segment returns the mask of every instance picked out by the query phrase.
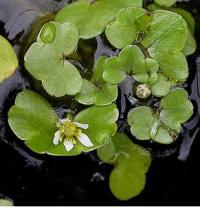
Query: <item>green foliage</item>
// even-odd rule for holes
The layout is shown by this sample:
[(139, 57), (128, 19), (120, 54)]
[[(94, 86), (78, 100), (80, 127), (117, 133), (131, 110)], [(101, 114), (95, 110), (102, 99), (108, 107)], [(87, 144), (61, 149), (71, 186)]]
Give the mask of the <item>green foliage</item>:
[(101, 146), (110, 141), (111, 136), (115, 134), (117, 129), (116, 122), (118, 118), (118, 111), (114, 104), (104, 107), (98, 107), (94, 106), (86, 109), (78, 113), (73, 119), (77, 122), (84, 123), (89, 125), (89, 128), (83, 131), (91, 140), (94, 146), (92, 148), (88, 148), (82, 145), (78, 142), (72, 150), (68, 152), (65, 149), (63, 144), (61, 143), (57, 146), (53, 145), (53, 141), (54, 135), (57, 130), (56, 124), (58, 120), (55, 113), (54, 114), (53, 109), (47, 101), (43, 98), (34, 92), (29, 90), (25, 90), (19, 94), (16, 99), (15, 104), (9, 111), (9, 124), (12, 129), (15, 133), (19, 139), (24, 140), (26, 145), (33, 151), (41, 154), (46, 153), (51, 155), (62, 156), (71, 156), (80, 154), (83, 151), (87, 152), (95, 149)]
[(108, 105), (115, 101), (117, 97), (118, 93), (118, 89), (116, 84), (112, 84), (108, 83), (103, 80), (103, 74), (104, 70), (103, 65), (106, 58), (107, 57), (101, 57), (98, 59), (96, 63), (93, 70), (93, 76), (91, 80), (89, 81), (85, 79), (83, 81), (83, 86), (81, 92), (76, 96), (76, 100), (80, 103), (87, 105), (89, 105), (94, 104), (99, 106)]
[(139, 82), (146, 83), (152, 82), (154, 83), (156, 82), (158, 77), (156, 77), (159, 65), (156, 61), (150, 58), (145, 58), (145, 57), (141, 50), (138, 46), (134, 45), (135, 46), (128, 46), (121, 51), (118, 57), (111, 57), (106, 60), (104, 66), (104, 71), (103, 76), (105, 81), (109, 82), (114, 84), (119, 83), (125, 79), (127, 74), (133, 75), (133, 78)]
[(155, 111), (149, 107), (145, 106), (140, 106), (135, 108), (129, 112), (128, 117), (128, 123), (131, 128), (131, 132), (137, 139), (142, 140), (147, 140), (151, 139), (157, 142), (164, 144), (169, 144), (173, 142), (177, 137), (181, 129), (181, 124), (187, 121), (191, 117), (193, 112), (193, 108), (192, 103), (188, 100), (188, 96), (187, 92), (183, 89), (174, 89), (170, 93), (161, 100), (160, 108)]
[(195, 25), (195, 21), (193, 16), (187, 11), (183, 9), (175, 7), (167, 7), (169, 8), (159, 6), (156, 4), (151, 4), (148, 8), (153, 11), (158, 10), (168, 10), (176, 13), (180, 15), (186, 21), (188, 26), (187, 30), (187, 38), (185, 46), (182, 51), (186, 57), (187, 56), (193, 54), (196, 50), (197, 44), (196, 46), (196, 41), (193, 34), (194, 34)]
[(155, 0), (155, 2), (161, 6), (169, 7), (175, 4), (176, 2), (176, 0)]
[(60, 97), (66, 95), (74, 95), (78, 93), (81, 89), (82, 85), (82, 79), (77, 68), (67, 60), (67, 56), (73, 53), (77, 46), (79, 37), (78, 36), (78, 31), (75, 25), (71, 23), (65, 23), (63, 24), (55, 22), (50, 22), (45, 24), (40, 33), (38, 37), (37, 42), (33, 43), (27, 52), (25, 56), (25, 66), (28, 71), (32, 76), (41, 81), (46, 91), (52, 96)]
[(102, 147), (98, 149), (98, 155), (102, 161), (110, 164), (114, 164), (114, 168), (111, 173), (109, 181), (110, 188), (115, 197), (116, 197), (120, 200), (127, 200), (133, 197), (138, 195), (143, 189), (145, 185), (146, 175), (151, 163), (151, 157), (149, 152), (143, 148), (133, 143), (125, 134), (117, 133), (112, 139), (112, 141)]
[(0, 35), (0, 83), (5, 79), (9, 77), (14, 73), (18, 66), (18, 60), (14, 50), (10, 44), (5, 38)]
[(113, 45), (117, 48), (121, 49), (127, 46), (127, 45), (131, 45), (137, 37), (138, 28), (137, 27), (136, 21), (139, 17), (144, 16), (144, 15), (147, 11), (143, 9), (139, 8), (126, 8), (128, 9), (121, 10), (118, 14), (115, 21), (107, 26), (107, 27), (105, 32), (108, 39), (112, 45)]
[(89, 39), (96, 36), (100, 34), (104, 31), (106, 26), (112, 21), (120, 10), (129, 7), (142, 7), (142, 0), (103, 0), (99, 1), (85, 0), (80, 0), (68, 5), (59, 11), (55, 19), (55, 20), (63, 23), (64, 22), (71, 22), (77, 25), (79, 32), (81, 38), (85, 39)]

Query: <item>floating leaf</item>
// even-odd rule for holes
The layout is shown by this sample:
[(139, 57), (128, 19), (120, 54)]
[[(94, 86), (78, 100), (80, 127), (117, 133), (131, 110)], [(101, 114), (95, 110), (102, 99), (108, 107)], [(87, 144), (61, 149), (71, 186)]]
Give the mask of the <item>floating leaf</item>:
[(159, 97), (166, 96), (170, 91), (172, 84), (171, 85), (170, 81), (168, 81), (166, 77), (161, 74), (159, 76), (158, 82), (154, 85), (151, 87), (152, 94), (157, 97)]
[(190, 31), (188, 30), (187, 38), (185, 46), (183, 50), (184, 55), (187, 56), (192, 54), (196, 51), (197, 45), (196, 41), (194, 37)]
[(176, 2), (176, 0), (155, 0), (156, 3), (162, 6), (169, 7), (175, 4)]
[(90, 151), (97, 148), (110, 141), (110, 137), (116, 133), (117, 127), (115, 123), (118, 117), (118, 111), (115, 105), (111, 105), (104, 107), (91, 107), (80, 112), (74, 119), (77, 122), (88, 124), (89, 128), (82, 131), (89, 137), (92, 142), (94, 146), (92, 148), (84, 147), (79, 141), (72, 150), (68, 152), (65, 149), (63, 143), (61, 143), (58, 145), (54, 145), (53, 142), (54, 134), (58, 129), (56, 125), (57, 118), (48, 102), (36, 93), (29, 90), (25, 90), (19, 94), (16, 99), (15, 104), (9, 111), (9, 124), (12, 129), (19, 139), (25, 140), (25, 144), (33, 151), (41, 154), (46, 153), (51, 155), (64, 156), (68, 156), (77, 155), (84, 151)]
[(117, 85), (115, 84), (106, 83), (103, 79), (103, 65), (106, 58), (107, 57), (100, 57), (94, 67), (93, 72), (94, 73), (92, 78), (90, 81), (86, 80), (83, 81), (83, 86), (81, 92), (76, 96), (76, 100), (81, 103), (87, 105), (89, 105), (94, 104), (99, 106), (108, 105), (115, 101), (117, 99), (118, 91)]
[(107, 38), (112, 45), (117, 48), (121, 49), (129, 45), (133, 44), (134, 40), (136, 40), (137, 36), (138, 29), (136, 23), (137, 18), (138, 18), (144, 15), (147, 11), (143, 9), (139, 8), (126, 8), (128, 9), (121, 10), (118, 14), (115, 21), (107, 26), (105, 33), (106, 33)]
[(183, 52), (185, 56), (187, 56), (193, 54), (196, 50), (197, 44), (196, 46), (196, 41), (193, 35), (194, 34), (195, 26), (195, 21), (193, 16), (189, 12), (185, 10), (180, 8), (176, 8), (172, 7), (168, 8), (159, 6), (156, 4), (151, 4), (148, 8), (151, 10), (155, 11), (156, 10), (168, 10), (176, 13), (182, 16), (185, 21), (187, 22), (188, 28), (187, 35), (187, 39), (185, 45), (184, 49), (183, 47)]
[(18, 66), (18, 60), (14, 50), (10, 44), (5, 38), (0, 35), (0, 83), (5, 79), (9, 77), (14, 73)]
[(137, 107), (130, 111), (128, 115), (128, 123), (131, 128), (131, 132), (137, 139), (142, 140), (148, 140), (152, 139), (156, 142), (163, 144), (169, 144), (173, 142), (177, 137), (178, 133), (179, 133), (181, 128), (181, 124), (187, 121), (191, 116), (193, 112), (193, 107), (191, 103), (188, 99), (187, 92), (183, 89), (175, 89), (166, 96), (161, 100), (161, 108), (156, 111), (153, 110), (149, 107), (143, 106)]
[(156, 117), (156, 113), (150, 108), (145, 106), (139, 106), (141, 107), (137, 107), (128, 113), (128, 123), (131, 127), (131, 132), (137, 139), (142, 140), (153, 140), (156, 142), (163, 144), (169, 144), (173, 142), (174, 141), (173, 137), (171, 137), (169, 133), (166, 129), (162, 128), (162, 126), (160, 122)]
[[(150, 13), (140, 8), (128, 8), (121, 11), (114, 22), (107, 27), (106, 33), (109, 40), (115, 47), (122, 48), (130, 44), (137, 44), (138, 48), (136, 53), (127, 52), (124, 48), (117, 59), (115, 56), (107, 60), (105, 64), (105, 70), (104, 77), (106, 81), (113, 83), (120, 82), (126, 77), (126, 73), (133, 73), (133, 76), (138, 82), (145, 83), (152, 85), (156, 84), (159, 78), (158, 69), (170, 82), (185, 81), (188, 76), (188, 67), (186, 59), (182, 51), (183, 49), (188, 54), (193, 51), (194, 43), (191, 38), (187, 39), (188, 32), (187, 29), (187, 25), (183, 18), (179, 15), (170, 11), (160, 10), (154, 11)], [(123, 61), (120, 61), (121, 53), (124, 53), (124, 62), (130, 61), (132, 69), (125, 67)], [(154, 65), (156, 69), (153, 73), (148, 67), (148, 62), (149, 58)], [(137, 71), (136, 67), (133, 67), (133, 62), (136, 66), (136, 58), (140, 63), (137, 67), (139, 71)], [(151, 74), (149, 78), (149, 73), (145, 73), (144, 71), (151, 71)], [(185, 47), (186, 41), (188, 39), (187, 47)], [(136, 14), (137, 18), (133, 18)], [(128, 21), (129, 17), (132, 21)], [(144, 65), (144, 61), (146, 62), (146, 66)], [(145, 23), (147, 24), (145, 28)]]
[(155, 74), (158, 70), (159, 65), (156, 61), (150, 58), (145, 58), (145, 57), (140, 48), (134, 45), (135, 46), (128, 46), (121, 51), (118, 57), (113, 57), (109, 58), (105, 61), (103, 77), (105, 81), (115, 84), (121, 82), (126, 78), (127, 74), (133, 75), (133, 78), (139, 82), (146, 83), (150, 82), (155, 83), (159, 77), (155, 77)]
[(40, 33), (37, 42), (33, 43), (27, 52), (25, 56), (25, 66), (29, 73), (37, 79), (42, 81), (43, 86), (48, 93), (53, 96), (60, 97), (66, 95), (74, 95), (78, 93), (81, 89), (82, 85), (82, 79), (77, 68), (73, 65), (67, 60), (67, 56), (71, 54), (76, 48), (78, 43), (78, 32), (76, 26), (71, 23), (64, 23), (50, 22), (45, 24)]
[(176, 80), (184, 81), (188, 76), (188, 67), (187, 62), (184, 56), (181, 52), (185, 46), (187, 35), (187, 24), (181, 16), (175, 13), (163, 10), (153, 11), (154, 20), (149, 24), (149, 28), (147, 33), (141, 43), (148, 51), (151, 57), (158, 61), (161, 69), (166, 76), (167, 77)]
[(63, 23), (64, 22), (72, 22), (76, 24), (78, 28), (79, 32), (81, 38), (85, 39), (89, 39), (94, 37), (100, 34), (104, 31), (106, 26), (114, 19), (119, 11), (124, 8), (131, 7), (142, 7), (142, 0), (108, 0), (94, 1), (94, 2), (90, 0), (80, 0), (78, 1), (73, 3), (69, 5), (68, 5), (58, 12), (57, 16), (56, 16), (55, 20)]
[(169, 94), (161, 100), (161, 106), (162, 110), (160, 114), (160, 120), (168, 127), (179, 132), (181, 127), (181, 124), (187, 121), (191, 116), (193, 112), (193, 107), (192, 103), (188, 100), (188, 96), (187, 92), (183, 89), (177, 89), (172, 91)]
[(154, 122), (154, 118), (152, 114), (153, 113), (151, 109), (151, 108), (144, 106), (140, 106), (142, 107), (137, 107), (131, 111), (129, 112), (128, 117), (128, 123), (131, 127), (131, 132), (137, 139), (144, 140), (148, 140), (151, 138), (149, 138), (152, 126)]
[(56, 116), (53, 111), (53, 109), (47, 101), (40, 96), (34, 92), (29, 90), (25, 90), (17, 95), (14, 106), (10, 109), (9, 113), (9, 117), (8, 121), (10, 126), (14, 132), (20, 140), (25, 140), (25, 144), (34, 151), (39, 153), (43, 153), (47, 152), (48, 148), (53, 147), (53, 142), (52, 142), (54, 135), (55, 130), (56, 132), (56, 124), (57, 120)]
[[(110, 176), (109, 182), (111, 190), (115, 197), (121, 200), (127, 200), (133, 197), (138, 195), (143, 189), (145, 185), (146, 176), (145, 175), (149, 168), (151, 163), (151, 157), (149, 152), (143, 148), (135, 144), (124, 134), (117, 133), (112, 139), (112, 145), (115, 147), (112, 149), (114, 156), (109, 156), (111, 155), (109, 151), (111, 143), (105, 145), (101, 148), (98, 149), (98, 154), (103, 161), (107, 160), (108, 164), (114, 164), (114, 168)], [(115, 148), (115, 154), (113, 150)], [(116, 159), (113, 161), (113, 157)]]

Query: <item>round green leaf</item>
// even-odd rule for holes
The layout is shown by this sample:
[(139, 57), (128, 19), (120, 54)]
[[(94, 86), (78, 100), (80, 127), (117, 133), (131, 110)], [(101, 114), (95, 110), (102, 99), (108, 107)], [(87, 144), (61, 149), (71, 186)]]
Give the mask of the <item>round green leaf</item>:
[(181, 126), (181, 124), (185, 122), (192, 116), (193, 112), (193, 107), (192, 103), (188, 100), (188, 96), (187, 92), (183, 89), (176, 89), (172, 91), (166, 96), (161, 100), (161, 106), (162, 110), (160, 114), (160, 120), (168, 127), (179, 132), (180, 132)]
[(143, 40), (142, 41), (142, 45), (146, 48), (148, 48), (148, 50), (151, 56), (154, 57), (154, 54), (158, 53), (171, 52), (181, 51), (184, 48), (187, 36), (187, 25), (184, 19), (179, 15), (175, 13), (168, 11), (162, 10), (158, 10), (153, 12), (154, 19), (153, 20), (149, 25), (148, 31)]
[(131, 127), (131, 132), (137, 139), (142, 140), (149, 140), (150, 138), (150, 134), (152, 126), (154, 122), (154, 118), (152, 114), (152, 110), (148, 107), (144, 106), (134, 108), (132, 111), (129, 112), (127, 120), (128, 120), (128, 123)]
[(152, 94), (157, 97), (159, 97), (166, 96), (170, 91), (171, 87), (172, 83), (171, 85), (170, 81), (168, 81), (166, 77), (161, 74), (159, 76), (158, 82), (154, 85), (151, 87)]
[(75, 122), (85, 123), (89, 125), (89, 129), (83, 130), (83, 133), (87, 134), (88, 136), (96, 147), (95, 148), (99, 147), (107, 143), (113, 135), (115, 135), (117, 128), (116, 122), (118, 118), (119, 113), (117, 109), (115, 104), (110, 104), (112, 105), (102, 107), (94, 106), (91, 107), (80, 112), (75, 118)]
[(115, 21), (107, 26), (105, 33), (106, 33), (107, 38), (112, 45), (117, 48), (121, 49), (127, 46), (132, 44), (136, 39), (138, 30), (137, 31), (137, 26), (135, 23), (136, 19), (146, 13), (146, 10), (139, 8), (126, 8), (128, 9), (121, 10), (118, 14)]
[(117, 99), (118, 91), (117, 85), (113, 85), (108, 83), (101, 83), (101, 84), (96, 86), (96, 85), (87, 80), (84, 79), (83, 82), (83, 86), (81, 92), (76, 96), (76, 100), (80, 103), (87, 105), (96, 104), (94, 105), (101, 106), (108, 105), (115, 101)]
[(172, 137), (171, 137), (169, 133), (165, 128), (164, 130), (161, 126), (161, 128), (159, 128), (155, 137), (153, 140), (158, 143), (163, 144), (170, 144), (174, 141)]
[(105, 61), (106, 57), (100, 57), (97, 61), (94, 67), (93, 72), (93, 76), (92, 80), (89, 81), (84, 79), (82, 88), (79, 94), (77, 94), (76, 99), (78, 102), (83, 104), (88, 105), (94, 104), (98, 106), (102, 106), (111, 104), (113, 102), (117, 99), (118, 92), (118, 88), (116, 84), (112, 85), (114, 84), (106, 83), (103, 79), (103, 65)]
[(187, 61), (185, 57), (182, 52), (176, 52), (174, 53), (160, 53), (155, 55), (155, 59), (157, 60), (160, 65), (161, 71), (167, 78), (177, 81), (177, 80), (181, 81), (185, 81), (188, 76), (188, 66)]
[(114, 84), (122, 82), (126, 77), (128, 73), (129, 74), (132, 75), (135, 80), (142, 83), (148, 83), (148, 81), (157, 81), (157, 78), (153, 76), (157, 71), (159, 66), (157, 62), (154, 60), (150, 58), (145, 58), (145, 57), (141, 50), (138, 46), (134, 45), (135, 46), (128, 46), (121, 51), (118, 57), (113, 57), (109, 58), (105, 61), (103, 77), (106, 82), (109, 82)]
[(5, 79), (9, 77), (14, 73), (18, 66), (18, 60), (14, 50), (10, 44), (5, 38), (0, 35), (0, 83)]
[(116, 148), (112, 140), (105, 145), (97, 149), (97, 154), (100, 159), (105, 163), (109, 163), (111, 164), (115, 162), (117, 157), (116, 154)]
[(131, 7), (142, 7), (142, 0), (106, 0), (96, 1), (94, 2), (90, 0), (80, 0), (78, 1), (73, 3), (68, 6), (64, 7), (61, 11), (59, 11), (55, 19), (60, 22), (72, 22), (76, 24), (79, 30), (80, 36), (81, 38), (85, 39), (89, 39), (94, 37), (100, 34), (104, 31), (106, 26), (112, 21), (113, 21), (119, 11), (124, 8)]
[(9, 113), (9, 117), (8, 121), (11, 128), (18, 138), (25, 140), (25, 144), (33, 151), (39, 153), (48, 153), (49, 148), (53, 147), (53, 140), (54, 134), (56, 130), (56, 125), (57, 119), (54, 113), (52, 108), (48, 102), (40, 96), (34, 92), (29, 90), (25, 90), (17, 95), (14, 106), (10, 109)]
[[(146, 176), (145, 175), (149, 168), (151, 163), (151, 157), (149, 152), (143, 148), (139, 146), (134, 144), (125, 134), (117, 133), (112, 139), (114, 147), (112, 151), (114, 154), (115, 149), (115, 166), (110, 176), (109, 182), (110, 188), (114, 196), (121, 200), (127, 200), (133, 197), (138, 195), (143, 189), (145, 185)], [(101, 153), (101, 157), (110, 162), (109, 158), (112, 158), (110, 153), (107, 153), (109, 148), (110, 144), (103, 146), (104, 150)], [(102, 149), (100, 148), (98, 152)]]
[[(60, 97), (66, 95), (74, 95), (78, 93), (81, 89), (82, 85), (82, 79), (76, 67), (66, 60), (66, 56), (70, 55), (76, 48), (78, 43), (78, 32), (76, 27), (71, 23), (65, 23), (63, 24), (54, 22), (50, 22), (43, 27), (40, 34), (39, 34), (37, 42), (31, 45), (25, 56), (25, 66), (29, 73), (37, 79), (42, 81), (43, 86), (48, 93), (53, 96)], [(55, 27), (57, 31), (54, 31), (53, 27)], [(49, 30), (49, 23), (51, 27)], [(43, 41), (45, 37), (47, 40)], [(55, 34), (50, 34), (51, 32)], [(55, 37), (51, 36), (55, 35)], [(49, 42), (51, 38), (51, 42)]]

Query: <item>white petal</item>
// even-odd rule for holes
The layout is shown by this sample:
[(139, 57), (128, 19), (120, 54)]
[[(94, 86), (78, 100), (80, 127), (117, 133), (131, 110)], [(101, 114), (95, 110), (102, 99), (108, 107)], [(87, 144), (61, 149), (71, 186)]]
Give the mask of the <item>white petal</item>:
[(85, 129), (86, 129), (90, 126), (87, 124), (83, 124), (76, 122), (72, 122), (75, 124), (80, 128)]
[(54, 145), (58, 145), (60, 137), (60, 132), (58, 131), (56, 131), (54, 136), (53, 143)]
[(59, 122), (62, 124), (70, 120), (68, 119), (70, 118), (65, 118), (63, 119), (59, 119)]
[(83, 133), (81, 133), (79, 137), (77, 137), (80, 142), (85, 146), (88, 147), (92, 147), (93, 145), (91, 141), (87, 135)]
[(71, 141), (65, 139), (64, 142), (64, 144), (66, 151), (70, 152), (69, 151), (71, 150), (73, 150), (71, 149), (75, 146), (74, 145)]

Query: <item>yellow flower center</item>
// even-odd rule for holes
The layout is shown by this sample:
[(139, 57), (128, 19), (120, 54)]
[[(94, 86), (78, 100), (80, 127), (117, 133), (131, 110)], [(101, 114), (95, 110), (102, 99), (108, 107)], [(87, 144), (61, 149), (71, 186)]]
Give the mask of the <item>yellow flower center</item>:
[(67, 139), (71, 141), (75, 144), (76, 144), (76, 142), (75, 138), (79, 137), (80, 133), (81, 133), (81, 129), (74, 123), (72, 121), (68, 120), (69, 121), (64, 122), (59, 128), (61, 139)]

